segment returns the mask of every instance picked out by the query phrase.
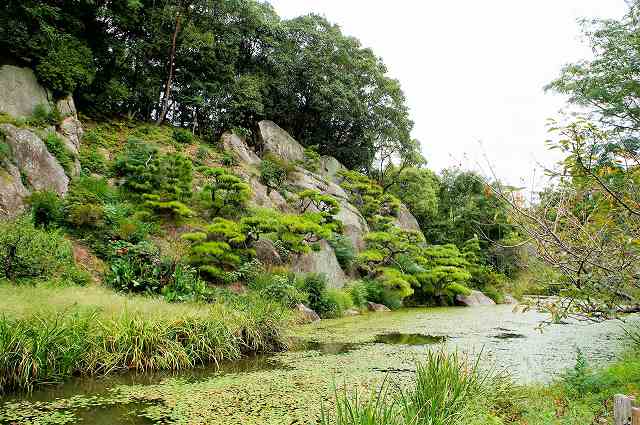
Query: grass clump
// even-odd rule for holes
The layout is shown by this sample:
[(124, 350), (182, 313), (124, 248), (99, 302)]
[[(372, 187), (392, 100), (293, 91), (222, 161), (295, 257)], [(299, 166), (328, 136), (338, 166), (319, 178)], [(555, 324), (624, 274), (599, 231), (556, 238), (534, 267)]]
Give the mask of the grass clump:
[[(32, 313), (24, 311), (11, 317), (5, 313), (0, 319), (0, 394), (24, 390), (29, 391), (40, 385), (62, 382), (73, 375), (105, 374), (117, 371), (132, 370), (145, 371), (186, 369), (205, 364), (239, 359), (242, 355), (257, 352), (271, 352), (285, 347), (283, 332), (288, 321), (288, 314), (281, 306), (257, 298), (239, 299), (229, 305), (217, 304), (205, 307), (174, 306), (158, 302), (121, 298), (91, 288), (84, 290), (97, 304), (69, 307), (74, 303), (69, 299), (61, 303), (61, 297), (53, 297), (55, 305), (48, 311)], [(59, 289), (33, 288), (23, 294), (39, 298), (58, 293)], [(123, 308), (127, 303), (133, 303), (132, 309)], [(71, 295), (67, 290), (61, 289), (66, 296)], [(0, 292), (7, 288), (0, 287)]]
[(64, 144), (63, 140), (56, 133), (50, 132), (45, 136), (44, 141), (48, 151), (57, 159), (67, 175), (72, 173), (75, 159), (73, 153), (70, 152)]

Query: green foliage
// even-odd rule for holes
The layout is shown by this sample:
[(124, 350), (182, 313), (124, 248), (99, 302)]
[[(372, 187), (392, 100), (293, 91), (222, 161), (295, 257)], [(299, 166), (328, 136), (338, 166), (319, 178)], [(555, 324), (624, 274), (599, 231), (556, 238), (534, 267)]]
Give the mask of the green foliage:
[(361, 281), (355, 281), (348, 284), (346, 288), (355, 307), (360, 309), (366, 307), (368, 301), (369, 292), (366, 283)]
[(170, 266), (161, 259), (159, 249), (149, 242), (141, 242), (137, 244), (132, 244), (127, 242), (119, 241), (111, 244), (111, 255), (109, 269), (105, 276), (105, 282), (119, 291), (143, 293), (159, 293), (169, 279), (168, 273)]
[(329, 307), (329, 311), (325, 313), (325, 317), (342, 317), (345, 311), (354, 307), (354, 303), (351, 297), (350, 292), (331, 288), (327, 289), (326, 298), (327, 304)]
[(32, 115), (26, 120), (26, 124), (33, 127), (40, 127), (42, 128), (50, 126), (54, 126), (59, 124), (61, 120), (60, 114), (55, 105), (43, 104), (39, 104), (34, 107)]
[(49, 132), (44, 139), (44, 142), (48, 150), (58, 161), (65, 171), (66, 175), (70, 175), (74, 166), (74, 154), (71, 153), (64, 144), (64, 141), (55, 133)]
[(382, 187), (372, 180), (362, 174), (355, 171), (341, 171), (340, 174), (343, 179), (341, 186), (348, 192), (351, 203), (356, 206), (374, 231), (383, 231), (388, 230), (392, 222), (392, 218), (396, 216), (400, 207), (400, 202), (398, 198), (388, 193), (384, 193)]
[(260, 182), (267, 187), (267, 191), (269, 192), (273, 190), (279, 191), (283, 189), (283, 186), (286, 181), (291, 169), (290, 165), (285, 162), (285, 161), (273, 156), (268, 156), (263, 159), (260, 165)]
[(33, 280), (45, 280), (58, 278), (66, 272), (70, 272), (75, 266), (70, 243), (56, 230), (37, 229), (26, 216), (13, 221), (0, 222), (0, 277), (17, 282)]
[(464, 285), (471, 279), (471, 275), (467, 270), (467, 266), (469, 265), (455, 245), (450, 244), (448, 245), (436, 245), (430, 246), (424, 249), (422, 255), (418, 260), (424, 271), (420, 273), (416, 276), (420, 284), (420, 292), (417, 297), (423, 300), (428, 297), (433, 297), (441, 303), (450, 303), (454, 294), (452, 290), (459, 287), (451, 287), (452, 284)]
[(301, 288), (307, 295), (308, 306), (322, 317), (335, 317), (335, 310), (336, 306), (329, 297), (327, 289), (327, 276), (323, 274), (307, 274), (304, 278), (301, 284)]
[(173, 303), (178, 302), (201, 302), (208, 301), (212, 295), (212, 291), (208, 289), (207, 285), (203, 280), (199, 278), (197, 271), (193, 268), (187, 265), (181, 264), (176, 264), (170, 277), (170, 282), (163, 287), (161, 291), (166, 301)]
[(84, 43), (74, 37), (65, 35), (57, 35), (52, 41), (47, 53), (41, 59), (34, 69), (39, 80), (46, 86), (50, 88), (57, 94), (67, 94), (74, 93), (78, 87), (89, 87), (95, 76), (95, 67), (93, 62), (91, 49)]
[(28, 201), (31, 207), (33, 221), (36, 227), (44, 227), (57, 226), (63, 221), (64, 213), (64, 204), (57, 193), (49, 191), (44, 191), (40, 192), (35, 192), (29, 197)]
[(198, 268), (202, 274), (212, 281), (224, 284), (227, 273), (235, 271), (242, 264), (243, 260), (249, 259), (253, 256), (253, 252), (245, 248), (246, 236), (243, 232), (240, 224), (235, 222), (217, 217), (201, 231), (183, 235), (183, 239), (191, 242), (189, 262)]
[(334, 250), (337, 259), (340, 265), (343, 270), (349, 270), (354, 262), (356, 256), (355, 251), (352, 240), (348, 237), (343, 235), (333, 234), (328, 240), (329, 244)]
[(261, 276), (260, 284), (254, 284), (254, 288), (259, 290), (260, 295), (267, 299), (279, 302), (286, 307), (291, 308), (306, 301), (306, 295), (296, 287), (295, 276), (290, 276), (274, 273), (266, 273)]
[(317, 147), (308, 147), (304, 149), (304, 160), (302, 166), (306, 169), (313, 172), (318, 172), (320, 167), (321, 156), (317, 151)]
[(84, 174), (95, 174), (104, 175), (107, 173), (108, 167), (107, 161), (103, 154), (94, 147), (90, 147), (83, 145), (80, 150), (79, 155), (79, 160), (81, 165), (81, 169)]
[(331, 195), (325, 195), (315, 190), (304, 190), (298, 194), (298, 208), (302, 213), (311, 212), (316, 212), (320, 218), (320, 224), (334, 232), (338, 233), (342, 233), (342, 223), (336, 219), (336, 215), (340, 212), (340, 206), (338, 201)]
[(226, 170), (222, 168), (216, 168), (206, 167), (199, 170), (208, 180), (207, 190), (211, 191), (211, 208), (213, 216), (235, 216), (242, 212), (251, 196), (251, 190), (250, 186), (237, 176), (230, 173)]
[(397, 176), (390, 184), (389, 191), (403, 202), (418, 221), (418, 222), (427, 224), (437, 216), (439, 199), (438, 200), (439, 188), (439, 182), (437, 177), (432, 171), (425, 168), (407, 168), (398, 172)]
[(173, 130), (172, 138), (178, 143), (183, 144), (189, 144), (193, 143), (194, 139), (194, 137), (193, 133), (186, 129), (178, 128), (177, 128)]

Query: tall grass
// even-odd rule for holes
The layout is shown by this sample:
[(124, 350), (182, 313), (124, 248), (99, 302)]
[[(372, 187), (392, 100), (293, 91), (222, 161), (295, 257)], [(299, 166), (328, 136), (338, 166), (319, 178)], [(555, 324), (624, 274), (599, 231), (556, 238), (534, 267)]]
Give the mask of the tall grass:
[(333, 415), (323, 409), (321, 425), (366, 425), (370, 424), (389, 425), (453, 425), (465, 423), (471, 405), (474, 400), (483, 396), (486, 389), (485, 382), (487, 375), (478, 371), (478, 360), (471, 362), (456, 353), (448, 353), (442, 349), (428, 353), (426, 359), (416, 365), (415, 383), (409, 389), (396, 385), (392, 389), (386, 380), (379, 390), (371, 394), (368, 399), (360, 400), (357, 393), (351, 398), (346, 392), (340, 394), (336, 393), (336, 407)]
[(287, 314), (280, 306), (257, 299), (253, 299), (240, 306), (215, 305), (208, 310), (208, 314), (187, 314), (173, 317), (124, 312), (115, 316), (106, 316), (95, 310), (74, 308), (63, 311), (36, 314), (26, 317), (10, 318), (5, 315), (0, 318), (0, 394), (23, 390), (29, 391), (38, 385), (61, 382), (73, 375), (104, 374), (125, 370), (181, 370), (205, 364), (238, 359), (244, 354), (279, 350), (285, 346), (282, 333), (288, 320)]

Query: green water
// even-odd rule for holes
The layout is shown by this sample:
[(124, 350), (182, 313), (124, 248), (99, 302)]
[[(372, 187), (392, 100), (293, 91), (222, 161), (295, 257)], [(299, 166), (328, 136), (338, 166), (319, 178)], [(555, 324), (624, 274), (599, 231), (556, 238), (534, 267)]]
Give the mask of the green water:
[(59, 387), (50, 387), (29, 396), (15, 397), (0, 406), (0, 421), (39, 425), (75, 423), (96, 424), (313, 424), (318, 414), (320, 403), (330, 403), (334, 387), (360, 387), (364, 392), (388, 376), (400, 381), (411, 379), (414, 363), (428, 350), (440, 346), (474, 355), (482, 353), (482, 366), (508, 371), (515, 380), (523, 383), (546, 382), (574, 363), (577, 348), (594, 364), (610, 361), (624, 349), (622, 323), (615, 321), (593, 324), (573, 322), (545, 327), (542, 332), (536, 327), (548, 317), (535, 312), (515, 313), (507, 306), (472, 308), (415, 309), (327, 321), (294, 329), (292, 351), (271, 356), (257, 357), (225, 365), (220, 369), (213, 367), (173, 374), (130, 374), (102, 379), (77, 379)]

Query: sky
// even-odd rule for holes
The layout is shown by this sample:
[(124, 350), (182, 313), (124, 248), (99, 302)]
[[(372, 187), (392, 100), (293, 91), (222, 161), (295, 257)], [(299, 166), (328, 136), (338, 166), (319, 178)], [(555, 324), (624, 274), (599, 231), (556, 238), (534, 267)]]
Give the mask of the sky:
[(399, 80), (404, 90), (415, 126), (413, 136), (419, 140), (430, 168), (439, 171), (444, 168), (458, 165), (488, 173), (492, 168), (502, 181), (532, 189), (540, 184), (541, 171), (533, 171), (538, 165), (551, 166), (559, 159), (546, 149), (544, 143), (548, 138), (546, 120), (555, 116), (566, 106), (566, 98), (544, 91), (544, 86), (558, 76), (563, 64), (591, 57), (591, 51), (581, 36), (577, 19), (583, 17), (620, 18), (627, 9), (624, 0), (396, 0), (269, 0), (282, 17), (289, 18), (310, 13), (320, 14), (341, 27), (344, 33), (358, 38), (384, 60), (390, 76)]

